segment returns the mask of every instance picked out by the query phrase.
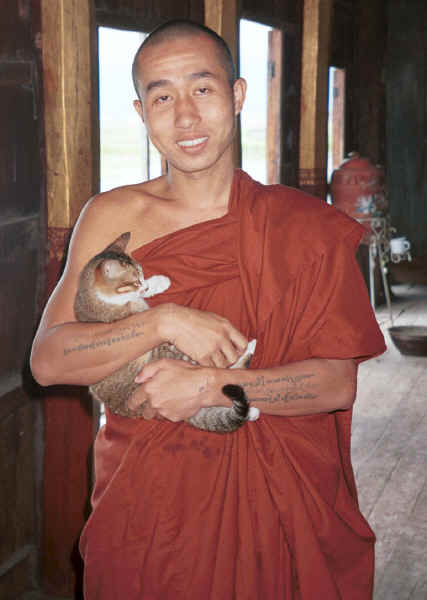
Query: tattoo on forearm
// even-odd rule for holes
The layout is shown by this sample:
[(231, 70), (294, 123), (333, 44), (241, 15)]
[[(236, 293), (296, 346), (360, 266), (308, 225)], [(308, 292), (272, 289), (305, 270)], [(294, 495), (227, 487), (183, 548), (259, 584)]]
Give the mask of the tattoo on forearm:
[[(250, 392), (252, 387), (257, 389), (254, 394), (262, 390), (263, 394), (250, 397), (251, 402), (264, 402), (269, 404), (286, 403), (299, 400), (309, 400), (316, 399), (319, 395), (313, 392), (314, 384), (309, 380), (315, 376), (312, 374), (304, 374), (293, 376), (282, 376), (268, 379), (263, 376), (258, 376), (253, 382), (247, 382), (241, 385)], [(268, 385), (280, 383), (288, 384), (290, 389), (283, 391), (276, 391), (265, 389)]]
[(276, 393), (269, 396), (259, 397), (252, 397), (250, 402), (264, 402), (270, 404), (283, 403), (287, 403), (298, 400), (305, 399), (314, 399), (318, 396), (309, 392), (300, 392), (296, 391), (294, 392)]
[(257, 387), (263, 387), (270, 384), (278, 383), (282, 382), (287, 383), (294, 385), (300, 384), (313, 377), (314, 377), (314, 374), (303, 374), (295, 376), (283, 376), (266, 380), (264, 376), (258, 376), (255, 381), (242, 384), (242, 387), (246, 388)]
[[(121, 329), (113, 336), (97, 340), (87, 344), (82, 343), (68, 348), (64, 348), (64, 357), (70, 353), (96, 349), (105, 346), (111, 346), (114, 344), (129, 340), (143, 335), (142, 325), (137, 325), (134, 327)], [(142, 329), (139, 332), (138, 329)]]

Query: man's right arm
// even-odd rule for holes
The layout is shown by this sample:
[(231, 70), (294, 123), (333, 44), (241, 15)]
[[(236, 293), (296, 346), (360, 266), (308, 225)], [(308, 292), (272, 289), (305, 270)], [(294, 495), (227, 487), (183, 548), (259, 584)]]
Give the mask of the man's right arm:
[(131, 360), (164, 342), (174, 343), (182, 351), (201, 364), (207, 366), (227, 366), (235, 361), (248, 342), (227, 320), (217, 315), (171, 304), (164, 304), (113, 323), (77, 323), (74, 313), (74, 302), (81, 270), (88, 261), (127, 229), (128, 222), (120, 222), (117, 213), (117, 205), (107, 197), (106, 201), (98, 199), (88, 203), (78, 220), (71, 239), (65, 270), (44, 311), (32, 348), (31, 367), (35, 379), (42, 385), (65, 384), (89, 385), (98, 382)]

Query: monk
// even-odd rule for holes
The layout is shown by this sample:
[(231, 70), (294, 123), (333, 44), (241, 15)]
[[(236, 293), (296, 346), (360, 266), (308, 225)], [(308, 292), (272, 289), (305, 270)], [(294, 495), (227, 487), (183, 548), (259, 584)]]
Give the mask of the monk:
[[(163, 25), (146, 39), (135, 57), (133, 73), (138, 95), (135, 105), (155, 145), (167, 161), (168, 173), (160, 178), (99, 194), (87, 203), (74, 229), (65, 271), (47, 306), (33, 345), (32, 370), (40, 384), (93, 384), (159, 343), (171, 342), (199, 364), (164, 359), (148, 364), (138, 376), (139, 387), (129, 402), (130, 411), (144, 405), (143, 418), (128, 418), (108, 413), (94, 445), (96, 480), (92, 499), (93, 511), (81, 537), (81, 551), (85, 561), (85, 593), (87, 600), (309, 600), (367, 600), (372, 597), (374, 534), (360, 512), (350, 458), (350, 428), (359, 362), (383, 352), (384, 346), (354, 254), (363, 232), (358, 223), (321, 201), (285, 186), (263, 186), (232, 166), (232, 142), (247, 87), (244, 80), (235, 78), (230, 52), (214, 31), (180, 20)], [(173, 281), (168, 291), (150, 300), (152, 309), (116, 323), (77, 323), (72, 309), (79, 273), (89, 259), (125, 231), (131, 231), (130, 251), (148, 276), (162, 272)], [(262, 416), (231, 434), (208, 433), (193, 428), (183, 421), (204, 406), (230, 405), (220, 390), (225, 383), (240, 384)], [(250, 370), (227, 370), (253, 337), (258, 343)]]

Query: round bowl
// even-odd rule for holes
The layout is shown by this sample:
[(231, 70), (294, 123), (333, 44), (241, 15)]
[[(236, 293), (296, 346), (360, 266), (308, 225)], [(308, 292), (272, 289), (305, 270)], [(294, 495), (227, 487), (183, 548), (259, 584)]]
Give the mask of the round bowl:
[(395, 326), (388, 329), (390, 335), (393, 342), (400, 352), (405, 355), (420, 356), (427, 356), (427, 326)]

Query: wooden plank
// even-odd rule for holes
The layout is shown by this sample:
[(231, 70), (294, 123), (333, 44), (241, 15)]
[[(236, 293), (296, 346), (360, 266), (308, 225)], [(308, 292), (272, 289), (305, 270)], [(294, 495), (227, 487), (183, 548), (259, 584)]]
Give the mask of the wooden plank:
[(345, 123), (345, 71), (341, 69), (335, 69), (333, 76), (333, 88), (332, 111), (332, 171), (339, 167), (344, 158)]
[(326, 198), (327, 134), (328, 96), (328, 78), (332, 9), (332, 0), (304, 0), (303, 38), (302, 65), (302, 89), (301, 112), (300, 145), (299, 153), (300, 157), (300, 187), (308, 192)]
[[(239, 64), (239, 44), (238, 13), (237, 0), (204, 0), (205, 18), (205, 25), (212, 29), (226, 41), (229, 47), (237, 69)], [(241, 164), (241, 139), (240, 116), (237, 120), (236, 134), (234, 140), (233, 151), (234, 165), (238, 168)]]
[(397, 230), (399, 235), (408, 235), (412, 242), (414, 255), (422, 256), (427, 254), (427, 212), (426, 208), (427, 186), (427, 172), (425, 154), (420, 152), (420, 148), (424, 148), (427, 131), (425, 101), (417, 101), (426, 97), (427, 91), (427, 37), (426, 33), (427, 13), (427, 3), (423, 0), (414, 0), (408, 3), (403, 0), (391, 0), (387, 3), (388, 43), (385, 65), (387, 75), (386, 82), (386, 120), (387, 189), (390, 207), (391, 223)]
[[(99, 150), (97, 142), (97, 97), (95, 92), (97, 68), (96, 37), (94, 3), (90, 0), (58, 0), (58, 2), (42, 2), (42, 60), (45, 104), (44, 109), (47, 178), (46, 185), (50, 251), (47, 278), (49, 284), (47, 292), (51, 292), (58, 278), (66, 239), (84, 203), (97, 191)], [(53, 594), (72, 595), (80, 592), (82, 564), (76, 549), (79, 534), (86, 518), (90, 489), (90, 469), (88, 463), (93, 436), (91, 403), (85, 404), (86, 392), (75, 388), (62, 389), (53, 387), (47, 392), (44, 402), (45, 435), (43, 509), (48, 518), (44, 520), (42, 559), (43, 563), (43, 582), (46, 590)]]
[[(427, 474), (425, 467), (427, 458), (427, 357), (411, 357), (403, 355), (391, 344), (385, 354), (361, 365), (357, 400), (354, 412), (352, 444), (352, 453), (358, 487), (361, 510), (367, 517), (377, 536), (375, 600), (425, 600), (427, 587), (427, 572), (425, 568), (425, 549), (427, 545)], [(394, 293), (393, 310), (397, 324), (427, 324), (427, 286), (398, 285), (392, 288)], [(390, 324), (386, 307), (379, 307), (375, 313), (388, 340), (387, 328)]]
[(96, 163), (99, 149), (95, 146), (94, 116), (92, 111), (95, 79), (93, 72), (92, 56), (95, 52), (93, 31), (94, 25), (91, 0), (59, 0), (53, 3), (42, 2), (42, 48), (45, 109), (44, 114), (46, 149), (48, 215), (48, 226), (69, 227), (73, 225), (83, 205), (98, 187)]
[(280, 183), (281, 161), (281, 113), (282, 103), (281, 99), (282, 77), (282, 31), (278, 29), (273, 29), (269, 31), (268, 40), (268, 61), (267, 92), (268, 103), (267, 106), (267, 130), (266, 134), (267, 160), (267, 184), (273, 184)]

